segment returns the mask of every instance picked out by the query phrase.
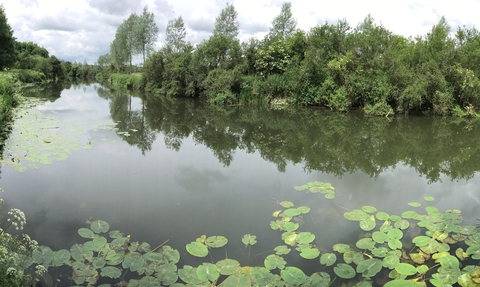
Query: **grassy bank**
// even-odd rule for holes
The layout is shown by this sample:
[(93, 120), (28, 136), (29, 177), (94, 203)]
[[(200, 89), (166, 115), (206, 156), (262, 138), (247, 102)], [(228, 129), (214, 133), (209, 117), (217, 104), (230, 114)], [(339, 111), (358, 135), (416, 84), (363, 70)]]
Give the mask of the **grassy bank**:
[(120, 74), (114, 73), (110, 75), (109, 82), (113, 89), (140, 89), (144, 87), (143, 79), (141, 75), (141, 74), (136, 73), (132, 74)]

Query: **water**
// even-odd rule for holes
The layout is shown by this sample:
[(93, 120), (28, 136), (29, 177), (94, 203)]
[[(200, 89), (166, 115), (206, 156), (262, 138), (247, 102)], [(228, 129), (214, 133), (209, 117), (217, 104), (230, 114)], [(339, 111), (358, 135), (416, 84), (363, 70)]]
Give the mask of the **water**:
[[(168, 245), (179, 250), (182, 258), (178, 266), (188, 264), (196, 266), (200, 263), (186, 252), (184, 246), (202, 235), (222, 235), (230, 239), (227, 248), (212, 252), (212, 260), (217, 261), (227, 257), (237, 259), (243, 264), (262, 266), (266, 252), (283, 243), (278, 232), (271, 230), (269, 225), (274, 211), (279, 209), (278, 201), (286, 200), (312, 208), (302, 228), (315, 234), (317, 243), (322, 252), (331, 250), (332, 244), (356, 242), (361, 231), (357, 224), (343, 219), (343, 212), (366, 205), (372, 205), (393, 215), (412, 209), (406, 204), (413, 201), (425, 202), (422, 197), (429, 195), (436, 199), (435, 204), (440, 210), (461, 209), (466, 224), (475, 224), (480, 202), (480, 180), (479, 123), (474, 121), (428, 116), (400, 116), (390, 119), (364, 116), (359, 113), (340, 114), (314, 108), (274, 109), (259, 106), (237, 107), (218, 109), (191, 99), (165, 99), (155, 102), (108, 91), (96, 84), (62, 90), (60, 98), (49, 96), (32, 111), (51, 119), (56, 125), (52, 131), (75, 135), (75, 148), (63, 153), (61, 161), (28, 167), (29, 154), (24, 157), (14, 146), (20, 136), (18, 127), (14, 127), (13, 138), (7, 142), (4, 159), (19, 156), (26, 170), (18, 173), (13, 166), (2, 165), (0, 185), (6, 192), (1, 196), (6, 200), (2, 213), (13, 207), (23, 210), (28, 218), (26, 232), (41, 243), (58, 250), (86, 241), (77, 234), (78, 227), (88, 227), (87, 222), (99, 219), (107, 221), (112, 228), (131, 235), (132, 241), (148, 242), (154, 247), (168, 240)], [(312, 181), (330, 182), (336, 189), (336, 198), (332, 202), (321, 195), (295, 191), (294, 187)], [(248, 255), (240, 239), (247, 233), (256, 235), (258, 242)], [(290, 257), (289, 265), (305, 265), (307, 273), (318, 267), (298, 257)], [(118, 135), (112, 127), (127, 133)], [(14, 150), (19, 154), (6, 154)]]

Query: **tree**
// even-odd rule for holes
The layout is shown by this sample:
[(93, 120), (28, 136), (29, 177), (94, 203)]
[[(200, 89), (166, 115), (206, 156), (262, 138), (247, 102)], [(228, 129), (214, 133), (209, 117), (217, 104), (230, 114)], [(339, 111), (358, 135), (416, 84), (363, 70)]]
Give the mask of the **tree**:
[(137, 37), (135, 45), (139, 45), (135, 49), (139, 49), (143, 55), (143, 63), (145, 63), (146, 55), (153, 51), (154, 45), (158, 37), (159, 29), (155, 22), (155, 16), (152, 12), (148, 12), (148, 6), (145, 6), (142, 15), (137, 16), (133, 14), (128, 18), (133, 17), (133, 30)]
[(2, 3), (0, 6), (0, 70), (12, 66), (15, 60), (15, 46), (14, 48), (15, 39), (13, 36), (13, 31), (11, 27), (8, 23), (4, 8)]
[(138, 54), (142, 46), (139, 40), (140, 37), (136, 34), (136, 26), (138, 21), (138, 17), (136, 14), (132, 13), (119, 27), (116, 32), (115, 38), (111, 45), (111, 54), (115, 62), (119, 67), (129, 61), (130, 67), (130, 74), (132, 71), (132, 57), (137, 54)]
[(291, 2), (283, 2), (280, 14), (272, 20), (272, 26), (270, 30), (270, 35), (273, 37), (280, 37), (285, 39), (293, 34), (296, 28), (296, 21), (293, 17), (291, 10)]
[(180, 15), (178, 18), (173, 19), (169, 20), (166, 29), (166, 38), (167, 46), (174, 52), (179, 52), (181, 49), (185, 44), (184, 38), (186, 37), (186, 32), (183, 19)]
[(214, 36), (221, 35), (226, 36), (232, 38), (236, 38), (239, 32), (239, 23), (237, 19), (238, 14), (232, 4), (227, 3), (225, 8), (221, 11), (220, 15), (216, 18), (214, 30), (213, 32)]
[(108, 67), (108, 66), (110, 62), (110, 56), (109, 54), (106, 54), (99, 56), (97, 60), (97, 64), (102, 68)]

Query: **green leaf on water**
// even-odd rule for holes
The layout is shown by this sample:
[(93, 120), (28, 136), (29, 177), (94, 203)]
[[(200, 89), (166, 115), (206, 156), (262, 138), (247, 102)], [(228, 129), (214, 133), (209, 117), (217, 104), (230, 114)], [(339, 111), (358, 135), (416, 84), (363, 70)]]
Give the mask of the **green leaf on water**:
[(416, 236), (416, 237), (412, 239), (412, 243), (419, 247), (425, 246), (430, 243), (429, 242), (433, 240), (431, 237), (425, 236)]
[(196, 271), (197, 276), (200, 280), (204, 282), (211, 281), (215, 281), (220, 275), (215, 264), (208, 263), (204, 263), (198, 267)]
[(274, 275), (267, 269), (263, 267), (255, 267), (251, 269), (250, 275), (251, 279), (259, 286), (269, 286), (269, 283), (272, 283), (274, 280)]
[(379, 220), (384, 220), (382, 221), (388, 220), (390, 216), (385, 212), (379, 212), (377, 213), (376, 214), (376, 218)]
[(412, 265), (407, 263), (400, 263), (395, 267), (395, 271), (396, 271), (400, 274), (409, 276), (417, 273), (417, 269)]
[(281, 257), (277, 255), (273, 254), (271, 254), (266, 257), (264, 261), (264, 265), (267, 269), (272, 270), (278, 268), (278, 269), (282, 269), (285, 267), (286, 261)]
[(286, 209), (283, 214), (289, 217), (292, 217), (297, 216), (301, 214), (301, 211), (296, 208), (288, 208), (290, 209)]
[(84, 243), (84, 247), (89, 250), (94, 251), (98, 251), (104, 247), (107, 242), (106, 238), (102, 237), (96, 237), (91, 241), (87, 241), (89, 242)]
[[(224, 282), (221, 283), (222, 287), (241, 287), (246, 286), (244, 287), (249, 287), (251, 286), (250, 279), (246, 274), (239, 272), (241, 273), (237, 273), (233, 274), (226, 278)], [(208, 286), (204, 286), (206, 287), (210, 286), (209, 284)]]
[(385, 233), (380, 231), (374, 231), (372, 235), (372, 239), (376, 242), (382, 244), (385, 242), (387, 242), (389, 240), (389, 236)]
[(361, 221), (366, 219), (369, 218), (369, 215), (365, 212), (362, 210), (356, 209), (354, 210), (349, 212), (345, 212), (344, 215), (344, 216), (347, 220), (354, 221)]
[(106, 266), (108, 267), (102, 267), (100, 275), (106, 277), (107, 277), (115, 279), (120, 277), (122, 273), (121, 272), (119, 268), (110, 266)]
[(291, 250), (290, 248), (284, 245), (279, 246), (275, 247), (274, 251), (275, 251), (277, 255), (284, 255), (288, 254)]
[(92, 231), (98, 234), (100, 233), (104, 233), (108, 231), (109, 229), (109, 225), (107, 222), (100, 220), (95, 220), (95, 221), (91, 223), (90, 228)]
[(301, 212), (301, 214), (305, 214), (309, 213), (311, 209), (309, 207), (305, 206), (301, 206), (297, 207), (297, 210)]
[(384, 287), (414, 287), (414, 283), (411, 282), (407, 280), (401, 279), (396, 279), (391, 281), (390, 281), (385, 284)]
[(290, 284), (299, 285), (303, 283), (307, 280), (307, 277), (302, 270), (296, 267), (292, 267), (290, 266), (288, 267), (287, 267), (283, 270), (281, 270), (280, 274), (282, 278), (285, 282)]
[(202, 283), (202, 282), (198, 277), (196, 273), (197, 269), (198, 268), (193, 268), (192, 266), (186, 265), (182, 267), (184, 268), (178, 270), (178, 275), (180, 278), (182, 280), (188, 284), (194, 285)]
[(331, 266), (332, 265), (336, 262), (337, 258), (335, 254), (333, 253), (324, 253), (320, 258), (320, 263), (327, 266)]
[(186, 248), (187, 252), (192, 255), (198, 257), (204, 257), (208, 254), (208, 250), (207, 246), (201, 243), (197, 242), (192, 242), (188, 244), (187, 243)]
[(426, 196), (425, 195), (424, 200), (428, 202), (432, 202), (435, 201), (434, 197), (430, 196)]
[(396, 239), (398, 240), (402, 238), (403, 236), (403, 232), (401, 230), (397, 229), (392, 229), (390, 230), (389, 230), (387, 234), (390, 239)]
[(361, 261), (357, 266), (356, 269), (357, 274), (358, 273), (362, 273), (363, 277), (365, 277), (369, 278), (374, 276), (380, 272), (383, 266), (382, 265), (382, 261), (378, 259), (369, 259)]
[(302, 248), (300, 251), (300, 255), (302, 258), (309, 259), (313, 259), (317, 258), (320, 254), (320, 252), (317, 248), (307, 247), (306, 248)]
[(298, 229), (299, 228), (299, 224), (297, 223), (291, 222), (287, 222), (283, 225), (283, 229), (285, 229), (287, 231), (294, 231)]
[(374, 248), (376, 243), (371, 239), (373, 238), (363, 238), (359, 240), (356, 243), (357, 248), (361, 249), (365, 249), (365, 250)]
[(359, 225), (361, 229), (365, 231), (369, 231), (373, 230), (376, 226), (376, 223), (375, 218), (372, 214), (371, 216), (364, 220), (360, 221)]
[(80, 228), (79, 230), (78, 228), (78, 233), (81, 237), (85, 238), (89, 238), (93, 239), (95, 236), (95, 235), (92, 230), (85, 228)]
[(228, 243), (228, 239), (226, 237), (222, 236), (211, 236), (207, 238), (205, 243), (206, 243), (207, 246), (213, 248), (219, 248), (224, 246)]
[(141, 255), (139, 253), (135, 252), (131, 252), (126, 254), (122, 263), (122, 267), (125, 269), (129, 269), (133, 272), (137, 271), (144, 266), (145, 262)]
[(418, 215), (418, 213), (414, 211), (406, 211), (402, 213), (402, 217), (408, 219), (415, 219)]
[(394, 249), (401, 249), (402, 247), (402, 242), (400, 240), (396, 239), (389, 239), (388, 244), (389, 248)]
[(235, 273), (240, 270), (240, 264), (238, 261), (231, 259), (223, 259), (225, 260), (218, 261), (216, 264), (217, 267), (220, 274), (225, 275), (230, 275)]
[(375, 248), (371, 249), (372, 255), (374, 255), (376, 257), (385, 257), (388, 251), (388, 249), (384, 247), (377, 247), (379, 248)]
[(286, 208), (290, 208), (294, 206), (294, 204), (292, 202), (288, 201), (282, 201), (279, 203), (282, 207)]
[(32, 254), (32, 259), (33, 259), (35, 263), (40, 264), (47, 266), (51, 263), (54, 257), (54, 252), (49, 248), (51, 247), (43, 246), (39, 246)]
[(408, 205), (412, 207), (421, 207), (421, 203), (417, 202), (409, 202)]
[(63, 264), (69, 261), (70, 259), (70, 251), (69, 251), (65, 249), (61, 249), (63, 250), (56, 251), (53, 258), (54, 264), (59, 265)]
[(369, 213), (374, 213), (378, 210), (375, 207), (371, 206), (364, 206), (361, 208), (364, 212)]
[(344, 253), (350, 250), (350, 246), (346, 244), (336, 244), (334, 245), (333, 245), (332, 249), (337, 252), (342, 253)]
[(249, 234), (246, 234), (242, 237), (242, 241), (246, 247), (248, 245), (253, 245), (257, 243), (256, 236), (254, 235)]
[(335, 266), (334, 269), (334, 273), (338, 276), (343, 279), (351, 279), (355, 277), (356, 276), (356, 272), (353, 268), (353, 267), (347, 264), (341, 263), (340, 263)]
[(296, 242), (299, 244), (307, 244), (313, 242), (315, 238), (315, 235), (309, 232), (300, 232), (296, 237)]
[(173, 247), (167, 246), (163, 246), (162, 248), (162, 252), (168, 262), (175, 264), (179, 262), (180, 258), (180, 254), (178, 250), (171, 248)]
[(410, 223), (406, 220), (402, 220), (404, 219), (400, 220), (396, 222), (395, 221), (394, 227), (398, 229), (403, 230), (407, 229), (410, 225)]

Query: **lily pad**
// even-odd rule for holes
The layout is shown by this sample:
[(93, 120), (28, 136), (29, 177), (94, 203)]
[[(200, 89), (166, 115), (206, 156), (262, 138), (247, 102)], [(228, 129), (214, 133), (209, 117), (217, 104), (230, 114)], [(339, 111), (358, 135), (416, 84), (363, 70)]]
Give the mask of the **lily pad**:
[(374, 276), (378, 274), (381, 270), (383, 266), (382, 265), (382, 261), (378, 259), (372, 259), (363, 260), (357, 265), (356, 270), (357, 273), (362, 273), (363, 276), (369, 278)]
[(92, 230), (85, 228), (80, 228), (79, 230), (78, 228), (78, 234), (82, 237), (84, 238), (88, 238), (93, 239), (95, 236), (94, 232)]
[(277, 255), (273, 254), (271, 254), (266, 257), (264, 261), (264, 265), (267, 269), (272, 270), (278, 268), (278, 269), (282, 269), (285, 267), (286, 261), (281, 257)]
[(290, 248), (284, 245), (279, 246), (275, 247), (274, 251), (275, 251), (277, 255), (284, 255), (288, 254), (291, 250)]
[(300, 256), (303, 258), (308, 259), (313, 259), (317, 258), (320, 254), (320, 251), (316, 248), (306, 247), (308, 248), (302, 248), (300, 252)]
[(409, 276), (417, 273), (417, 270), (413, 265), (405, 263), (399, 263), (395, 268), (396, 271), (400, 274)]
[(374, 213), (378, 210), (375, 207), (371, 206), (364, 206), (361, 208), (364, 212), (369, 213)]
[(425, 196), (424, 199), (426, 201), (431, 202), (435, 201), (434, 197), (430, 196)]
[(121, 275), (121, 270), (116, 267), (109, 266), (101, 268), (101, 272), (100, 275), (105, 277), (114, 278), (112, 279), (119, 278)]
[(224, 246), (228, 243), (228, 239), (226, 237), (222, 236), (211, 236), (207, 238), (205, 243), (206, 243), (207, 246), (213, 248), (219, 248)]
[(347, 220), (354, 221), (361, 221), (366, 219), (369, 218), (369, 215), (365, 212), (363, 210), (359, 210), (357, 209), (349, 212), (345, 212), (344, 215), (344, 216)]
[(331, 266), (332, 265), (336, 262), (337, 258), (335, 254), (333, 253), (324, 253), (320, 258), (320, 263), (327, 266)]
[(412, 207), (421, 207), (421, 203), (417, 202), (409, 202), (408, 205)]
[(292, 202), (288, 201), (282, 201), (279, 203), (282, 207), (286, 208), (290, 208), (294, 206), (294, 204)]
[(98, 234), (100, 233), (104, 233), (108, 231), (109, 229), (109, 225), (107, 222), (100, 220), (95, 220), (95, 221), (91, 223), (90, 228), (92, 231)]
[(315, 235), (309, 232), (300, 232), (296, 237), (296, 242), (299, 244), (307, 244), (313, 242), (315, 238)]
[(125, 269), (129, 269), (133, 272), (137, 271), (144, 266), (145, 262), (141, 255), (140, 254), (135, 252), (132, 252), (125, 255), (124, 260), (122, 263), (122, 267)]
[(253, 245), (257, 243), (256, 236), (254, 235), (249, 234), (245, 234), (242, 238), (242, 242), (246, 245), (245, 246), (249, 245)]
[(220, 274), (217, 270), (217, 266), (213, 264), (209, 263), (204, 263), (198, 267), (196, 271), (197, 276), (200, 280), (204, 282), (217, 280), (220, 275)]
[(371, 239), (373, 238), (363, 238), (359, 240), (356, 243), (357, 248), (361, 249), (365, 249), (365, 250), (374, 248), (376, 243)]
[(207, 246), (201, 243), (197, 242), (192, 242), (188, 244), (187, 243), (186, 248), (187, 252), (192, 255), (198, 257), (204, 257), (208, 254), (208, 250)]
[(55, 265), (60, 265), (65, 263), (69, 261), (70, 259), (70, 251), (65, 249), (61, 249), (63, 250), (56, 251), (54, 255), (53, 261)]
[(338, 265), (334, 267), (334, 273), (338, 276), (343, 279), (351, 279), (355, 277), (356, 276), (356, 272), (353, 268), (353, 267), (347, 264), (341, 263), (338, 264)]
[(240, 265), (238, 261), (231, 259), (223, 259), (225, 260), (218, 261), (216, 264), (217, 267), (220, 274), (225, 275), (230, 275), (235, 273), (240, 270)]
[(280, 274), (282, 278), (285, 282), (290, 284), (299, 285), (303, 283), (307, 280), (307, 277), (302, 270), (296, 267), (292, 267), (290, 266), (288, 267), (287, 267), (283, 270), (281, 270)]

